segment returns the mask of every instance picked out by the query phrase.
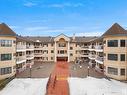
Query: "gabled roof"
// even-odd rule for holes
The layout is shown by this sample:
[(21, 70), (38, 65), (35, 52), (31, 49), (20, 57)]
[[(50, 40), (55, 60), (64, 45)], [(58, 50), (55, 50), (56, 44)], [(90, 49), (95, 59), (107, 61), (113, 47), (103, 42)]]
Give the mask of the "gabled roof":
[(102, 37), (109, 36), (114, 36), (117, 35), (115, 36), (121, 35), (119, 36), (123, 35), (127, 35), (127, 31), (123, 28), (117, 23), (116, 23), (112, 25), (111, 28), (108, 29), (102, 36)]
[(0, 36), (16, 36), (16, 33), (4, 23), (0, 24)]

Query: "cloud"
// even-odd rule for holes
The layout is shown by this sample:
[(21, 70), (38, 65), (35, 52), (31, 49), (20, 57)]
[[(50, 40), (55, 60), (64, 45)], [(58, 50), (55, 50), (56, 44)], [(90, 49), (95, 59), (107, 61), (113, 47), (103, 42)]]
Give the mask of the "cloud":
[(20, 26), (16, 26), (12, 25), (14, 26), (8, 26), (11, 27), (13, 29), (17, 29), (22, 28)]
[(27, 2), (23, 4), (25, 7), (32, 7), (37, 5), (37, 3), (29, 2)]
[(29, 31), (43, 31), (49, 29), (49, 27), (41, 26), (37, 26), (35, 27), (28, 27), (24, 28), (24, 30)]
[(76, 33), (76, 36), (100, 36), (104, 33), (102, 32), (95, 31), (93, 32), (86, 32)]
[(58, 3), (60, 4), (56, 3), (58, 4), (54, 4), (42, 5), (42, 7), (44, 7), (55, 8), (59, 8), (72, 7), (81, 7), (85, 5), (82, 3), (60, 3), (62, 4)]

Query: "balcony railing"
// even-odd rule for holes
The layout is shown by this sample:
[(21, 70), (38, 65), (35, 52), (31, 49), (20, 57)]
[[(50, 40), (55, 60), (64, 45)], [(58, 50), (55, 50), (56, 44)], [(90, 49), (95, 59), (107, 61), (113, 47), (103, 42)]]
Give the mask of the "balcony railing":
[(103, 62), (104, 60), (104, 58), (103, 57), (99, 57), (99, 56), (95, 59), (100, 61)]
[(104, 58), (104, 57), (97, 56), (95, 60), (97, 63), (103, 64)]
[(26, 48), (26, 46), (24, 45), (17, 45), (16, 49), (19, 50), (25, 50)]
[(94, 45), (90, 45), (89, 48), (90, 49), (95, 49), (95, 46)]
[(103, 49), (103, 46), (101, 45), (97, 45), (99, 46), (95, 46), (95, 50), (96, 49), (100, 50)]
[(26, 58), (24, 57), (17, 57), (16, 60), (17, 63), (21, 63), (26, 61)]
[(89, 58), (91, 59), (95, 59), (96, 57), (96, 55), (94, 54), (89, 54)]
[(34, 49), (34, 46), (32, 45), (28, 46), (26, 46), (26, 49)]
[(26, 58), (33, 58), (35, 56), (32, 54), (28, 55), (26, 55)]

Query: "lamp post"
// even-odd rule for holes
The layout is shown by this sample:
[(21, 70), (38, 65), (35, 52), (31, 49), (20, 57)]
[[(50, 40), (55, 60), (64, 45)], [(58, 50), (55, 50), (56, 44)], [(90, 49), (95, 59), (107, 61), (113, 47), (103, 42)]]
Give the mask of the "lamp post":
[(88, 72), (88, 77), (89, 75), (89, 65), (87, 68)]
[(30, 79), (31, 77), (31, 69), (32, 67), (30, 63), (30, 65)]

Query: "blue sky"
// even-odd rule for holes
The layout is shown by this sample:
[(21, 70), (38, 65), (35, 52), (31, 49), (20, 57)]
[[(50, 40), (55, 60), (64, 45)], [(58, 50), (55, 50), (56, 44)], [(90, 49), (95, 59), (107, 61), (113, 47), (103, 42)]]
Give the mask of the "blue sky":
[(0, 0), (0, 23), (4, 22), (5, 23), (9, 25), (17, 34), (25, 35), (38, 36), (55, 36), (61, 33), (63, 33), (71, 37), (74, 33), (78, 36), (95, 36), (100, 35), (106, 31), (112, 24), (116, 22), (123, 26), (123, 27), (127, 29), (127, 0)]

